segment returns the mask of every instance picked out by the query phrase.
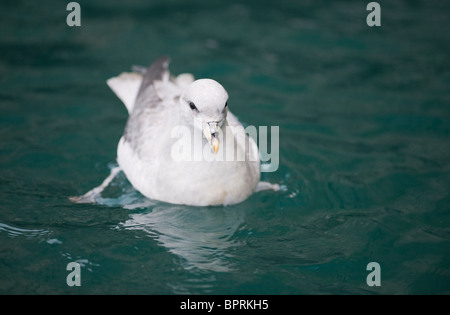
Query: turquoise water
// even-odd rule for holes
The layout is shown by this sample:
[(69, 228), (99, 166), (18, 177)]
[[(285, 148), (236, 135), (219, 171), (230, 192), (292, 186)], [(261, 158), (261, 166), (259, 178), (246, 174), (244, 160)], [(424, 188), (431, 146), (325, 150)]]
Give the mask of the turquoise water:
[[(246, 3), (209, 1), (81, 1), (81, 27), (67, 27), (66, 1), (1, 1), (0, 9), (0, 294), (101, 294), (450, 294), (450, 39), (450, 3), (442, 1), (381, 1), (381, 27), (367, 27), (367, 1), (251, 1)], [(81, 194), (101, 183), (115, 164), (115, 150), (127, 119), (126, 109), (105, 84), (105, 80), (135, 65), (147, 65), (162, 54), (170, 55), (172, 73), (191, 72), (197, 77), (211, 77), (224, 84), (230, 95), (229, 108), (247, 125), (280, 127), (280, 166), (276, 172), (263, 174), (263, 179), (285, 186), (283, 191), (258, 193), (237, 206), (195, 208), (148, 200), (133, 189), (122, 173), (115, 179), (97, 205), (72, 204), (67, 197)], [(81, 286), (69, 287), (66, 282), (68, 262), (81, 264)], [(367, 263), (379, 262), (381, 270), (381, 286), (367, 286)]]

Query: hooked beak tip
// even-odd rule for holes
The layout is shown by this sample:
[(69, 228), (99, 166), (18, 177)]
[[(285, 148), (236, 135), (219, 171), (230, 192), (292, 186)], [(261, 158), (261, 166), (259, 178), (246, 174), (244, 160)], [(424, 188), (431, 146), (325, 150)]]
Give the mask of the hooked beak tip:
[(219, 142), (217, 138), (213, 138), (212, 141), (211, 146), (212, 144), (212, 148), (215, 154), (217, 154), (217, 153), (219, 149)]

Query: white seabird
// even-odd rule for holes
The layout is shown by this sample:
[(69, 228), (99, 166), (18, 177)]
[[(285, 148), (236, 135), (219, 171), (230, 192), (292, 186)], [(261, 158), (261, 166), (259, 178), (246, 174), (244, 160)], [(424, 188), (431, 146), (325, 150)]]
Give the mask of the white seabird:
[(173, 78), (168, 70), (169, 58), (163, 57), (155, 61), (149, 68), (130, 73), (123, 73), (108, 80), (107, 84), (126, 106), (129, 116), (125, 129), (117, 147), (117, 160), (119, 167), (112, 170), (110, 176), (99, 186), (82, 196), (70, 198), (75, 202), (95, 202), (95, 198), (111, 181), (121, 168), (131, 184), (146, 197), (175, 204), (182, 204), (198, 206), (219, 205), (229, 205), (242, 202), (256, 191), (267, 189), (279, 190), (279, 185), (260, 181), (260, 162), (258, 148), (254, 140), (246, 134), (243, 127), (235, 116), (227, 109), (228, 94), (221, 84), (211, 79), (203, 79), (195, 80), (191, 74), (182, 74)]

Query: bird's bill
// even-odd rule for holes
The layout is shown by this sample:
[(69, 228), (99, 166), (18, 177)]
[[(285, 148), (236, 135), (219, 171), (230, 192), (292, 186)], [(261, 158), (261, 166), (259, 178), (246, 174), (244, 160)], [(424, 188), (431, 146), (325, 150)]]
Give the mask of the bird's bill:
[(208, 141), (214, 153), (216, 155), (219, 149), (218, 129), (218, 124), (216, 123), (208, 123), (208, 127), (203, 128), (203, 133), (205, 137)]

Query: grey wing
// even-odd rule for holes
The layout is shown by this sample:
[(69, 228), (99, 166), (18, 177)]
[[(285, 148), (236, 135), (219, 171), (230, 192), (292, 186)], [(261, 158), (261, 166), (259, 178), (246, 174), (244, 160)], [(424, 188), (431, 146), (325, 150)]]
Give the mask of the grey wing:
[(141, 84), (137, 94), (133, 109), (129, 117), (125, 128), (124, 135), (125, 141), (129, 142), (134, 150), (139, 153), (141, 145), (141, 143), (145, 137), (154, 136), (152, 135), (148, 135), (149, 129), (149, 124), (156, 126), (160, 120), (157, 116), (161, 114), (157, 108), (161, 102), (153, 82), (163, 80), (170, 75), (168, 68), (170, 60), (168, 57), (161, 57), (152, 63), (146, 70), (143, 76)]
[(161, 57), (152, 63), (146, 70), (143, 76), (142, 80), (136, 99), (134, 108), (145, 106), (154, 107), (158, 102), (158, 97), (156, 93), (153, 85), (154, 81), (159, 80), (163, 80), (164, 76), (169, 76), (168, 66), (171, 60), (165, 56)]

